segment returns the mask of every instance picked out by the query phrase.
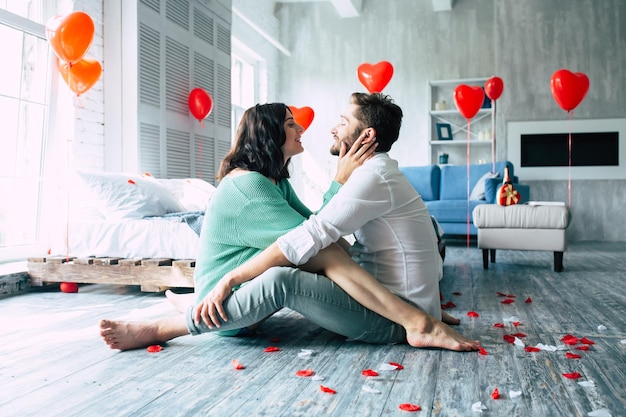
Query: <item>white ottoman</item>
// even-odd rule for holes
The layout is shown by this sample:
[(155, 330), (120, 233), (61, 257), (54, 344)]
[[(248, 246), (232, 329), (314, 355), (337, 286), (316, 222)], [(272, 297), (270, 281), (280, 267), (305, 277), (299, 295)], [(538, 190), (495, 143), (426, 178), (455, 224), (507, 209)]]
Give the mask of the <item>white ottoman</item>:
[(477, 231), (477, 247), (483, 249), (483, 268), (488, 270), (488, 250), (491, 257), (491, 263), (495, 262), (495, 249), (522, 250), (545, 250), (554, 252), (554, 269), (557, 273), (563, 270), (563, 253), (567, 247), (566, 231), (571, 219), (570, 211), (567, 206), (549, 205), (529, 205), (523, 204), (508, 206), (501, 206), (494, 204), (484, 204), (476, 207), (473, 212), (473, 221)]

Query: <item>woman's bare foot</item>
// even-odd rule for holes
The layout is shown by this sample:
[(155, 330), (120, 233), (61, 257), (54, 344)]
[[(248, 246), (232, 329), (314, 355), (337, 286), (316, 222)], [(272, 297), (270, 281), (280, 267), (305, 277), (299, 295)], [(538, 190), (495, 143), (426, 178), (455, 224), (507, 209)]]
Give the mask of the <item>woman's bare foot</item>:
[(407, 329), (407, 341), (411, 346), (421, 348), (431, 347), (440, 348), (457, 351), (475, 351), (479, 349), (480, 345), (480, 341), (468, 339), (446, 324), (431, 317), (426, 317), (418, 327)]
[(166, 297), (170, 303), (174, 306), (177, 311), (181, 313), (185, 313), (189, 307), (195, 305), (195, 293), (181, 294), (176, 294), (170, 290), (166, 290), (165, 293)]
[(131, 322), (107, 320), (105, 319), (100, 321), (100, 334), (105, 343), (112, 349), (128, 350), (146, 347), (151, 345), (163, 343), (177, 337), (189, 334), (184, 315), (164, 318), (153, 322)]
[(443, 323), (450, 325), (456, 325), (460, 324), (460, 319), (452, 316), (447, 313), (443, 311), (441, 311), (442, 319)]

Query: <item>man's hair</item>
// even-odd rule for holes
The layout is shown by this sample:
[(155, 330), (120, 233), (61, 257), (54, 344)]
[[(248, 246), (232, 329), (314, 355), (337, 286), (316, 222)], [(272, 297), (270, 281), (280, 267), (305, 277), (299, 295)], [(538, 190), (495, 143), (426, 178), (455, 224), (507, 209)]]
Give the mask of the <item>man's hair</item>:
[(386, 152), (390, 150), (392, 145), (398, 138), (402, 120), (403, 113), (400, 107), (394, 103), (392, 97), (378, 93), (369, 94), (356, 92), (351, 95), (350, 103), (357, 105), (358, 109), (356, 110), (355, 117), (364, 125), (363, 128), (371, 127), (376, 130), (376, 141), (378, 145), (376, 152)]
[(281, 148), (286, 143), (286, 134), (284, 128), (284, 123), (288, 105), (281, 103), (269, 103), (248, 108), (244, 113), (237, 129), (234, 145), (222, 161), (217, 179), (220, 180), (233, 170), (239, 168), (260, 173), (265, 176), (278, 181), (285, 178), (289, 178), (289, 172), (287, 168), (289, 160), (285, 164), (283, 152)]

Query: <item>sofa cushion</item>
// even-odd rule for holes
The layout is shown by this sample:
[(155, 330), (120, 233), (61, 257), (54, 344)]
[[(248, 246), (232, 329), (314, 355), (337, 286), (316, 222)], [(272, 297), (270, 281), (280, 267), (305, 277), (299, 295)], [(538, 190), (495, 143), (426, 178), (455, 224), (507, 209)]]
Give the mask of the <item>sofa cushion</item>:
[[(456, 199), (467, 200), (468, 196), (467, 165), (446, 165), (441, 167), (440, 200), (454, 200)], [(470, 172), (469, 191), (471, 191), (478, 181), (487, 173), (491, 172), (492, 168), (492, 163), (486, 164), (474, 164), (470, 165)], [(501, 178), (503, 178), (505, 165), (509, 168), (509, 172), (512, 179), (514, 175), (513, 170), (513, 165), (507, 161), (500, 161), (495, 163), (495, 172), (499, 173)]]
[(420, 195), (424, 201), (429, 201), (438, 200), (440, 196), (440, 166), (432, 164), (434, 165), (420, 166), (400, 167), (400, 170), (405, 176)]
[[(458, 199), (456, 200), (445, 200), (431, 201), (426, 203), (429, 213), (435, 217), (440, 223), (467, 223), (468, 215), (468, 199)], [(486, 200), (470, 200), (469, 211), (470, 215), (469, 219), (472, 223), (471, 213), (475, 207), (482, 204), (486, 204)], [(443, 229), (447, 232), (446, 228)]]
[(471, 192), (470, 196), (470, 200), (486, 200), (485, 191), (485, 184), (487, 179), (494, 178), (499, 178), (500, 174), (497, 172), (493, 173), (491, 172), (487, 172), (482, 176), (474, 186)]

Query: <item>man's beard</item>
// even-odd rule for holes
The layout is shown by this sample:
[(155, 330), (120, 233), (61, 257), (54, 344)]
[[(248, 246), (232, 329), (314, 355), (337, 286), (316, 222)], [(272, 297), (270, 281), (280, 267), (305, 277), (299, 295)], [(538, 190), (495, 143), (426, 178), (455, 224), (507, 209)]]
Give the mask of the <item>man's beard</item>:
[(348, 139), (349, 139), (349, 142), (345, 140), (344, 141), (340, 140), (337, 140), (331, 145), (330, 152), (331, 155), (337, 156), (340, 154), (341, 144), (342, 142), (346, 143), (346, 152), (350, 150), (351, 147), (359, 136), (361, 132), (357, 128)]

